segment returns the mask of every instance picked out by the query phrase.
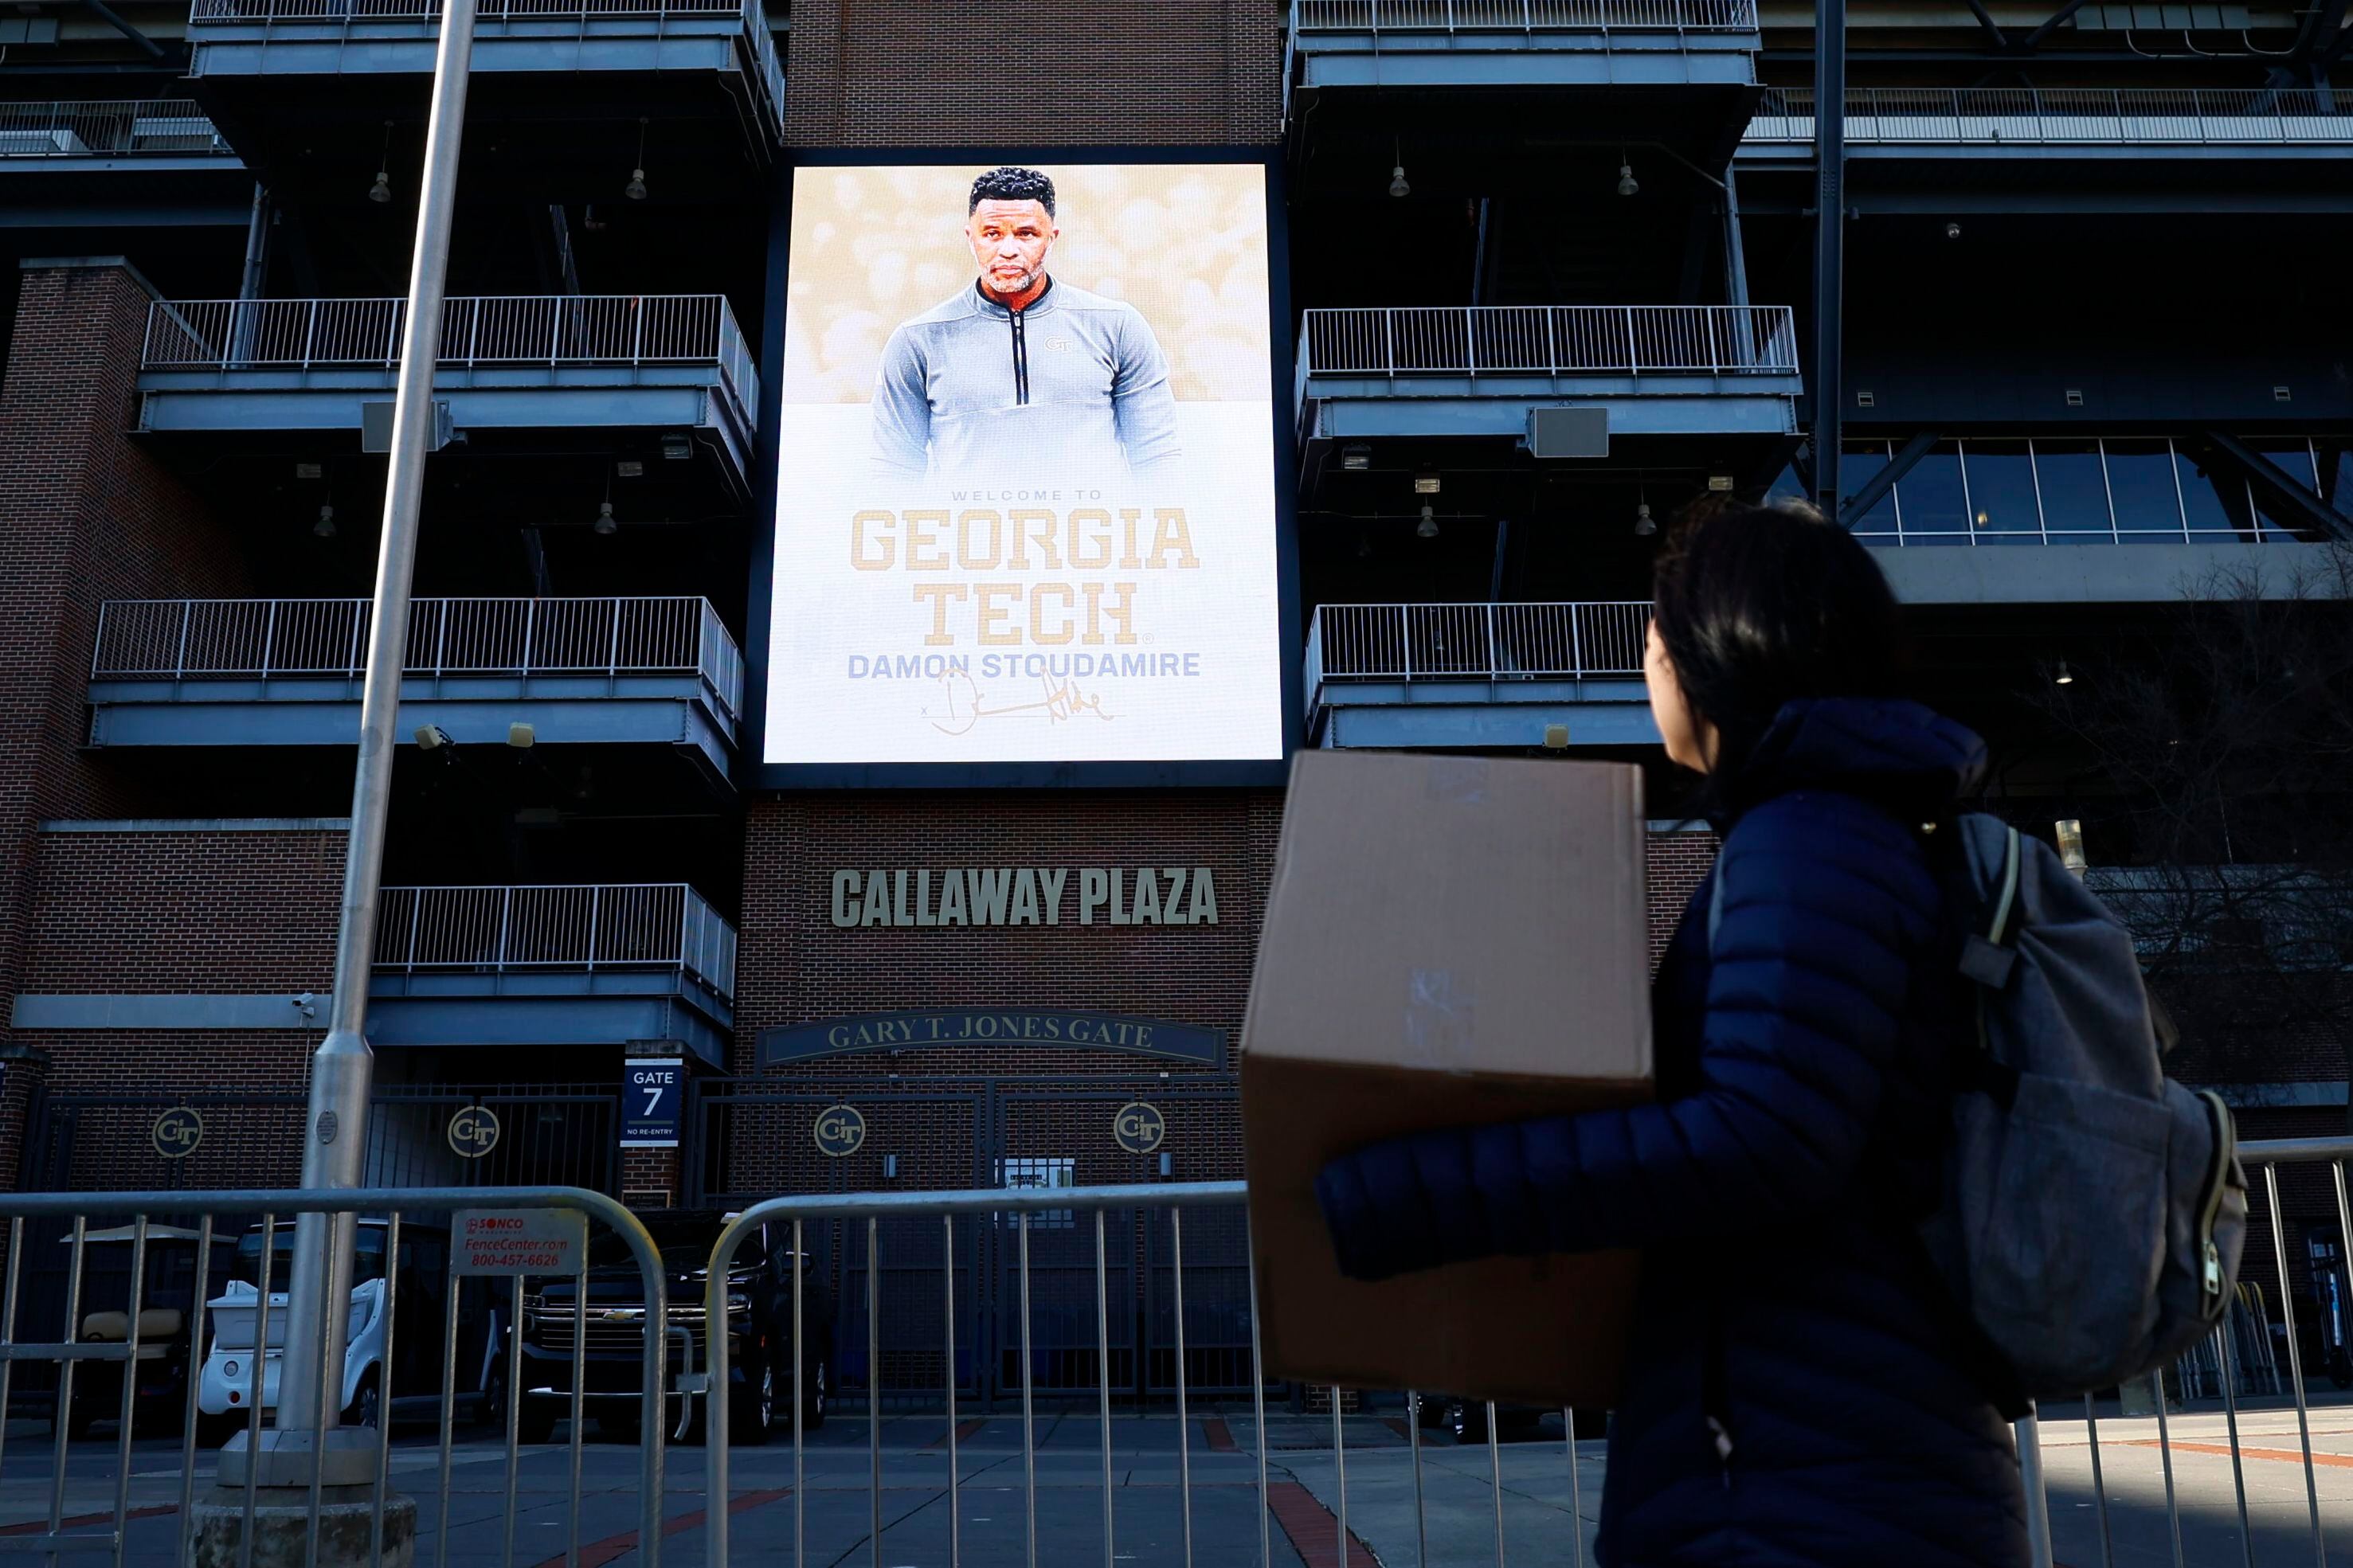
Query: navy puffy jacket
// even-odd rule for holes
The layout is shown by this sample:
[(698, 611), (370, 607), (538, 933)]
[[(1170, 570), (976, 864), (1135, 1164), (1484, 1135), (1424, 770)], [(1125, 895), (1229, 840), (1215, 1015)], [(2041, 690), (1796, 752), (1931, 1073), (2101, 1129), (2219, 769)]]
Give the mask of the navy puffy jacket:
[(1645, 1264), (1625, 1392), (1612, 1420), (1599, 1547), (1617, 1565), (1739, 1564), (1767, 1568), (2007, 1568), (2026, 1563), (2023, 1499), (2007, 1425), (1962, 1361), (1951, 1309), (1907, 1234), (1937, 1194), (1949, 1029), (1959, 997), (1940, 943), (1940, 896), (1911, 824), (1942, 814), (1982, 765), (1981, 742), (1926, 709), (1905, 702), (1823, 699), (1786, 707), (1738, 780), (1720, 858), (1721, 913), (1711, 941), (1705, 884), (1687, 909), (1653, 986), (1656, 1104), (1401, 1137), (1351, 1152), (1325, 1167), (1318, 1191), (1345, 1270), (1369, 1279), (1479, 1256), (1638, 1247)]

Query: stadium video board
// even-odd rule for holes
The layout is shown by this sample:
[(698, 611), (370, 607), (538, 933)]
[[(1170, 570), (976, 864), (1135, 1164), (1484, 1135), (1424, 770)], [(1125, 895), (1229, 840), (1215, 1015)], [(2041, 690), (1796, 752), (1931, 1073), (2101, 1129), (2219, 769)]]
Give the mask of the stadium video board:
[(1281, 762), (1286, 707), (1271, 302), (1273, 281), (1267, 165), (1260, 162), (973, 161), (807, 164), (795, 171), (785, 292), (762, 762), (772, 769), (890, 770), (906, 765), (1100, 764)]

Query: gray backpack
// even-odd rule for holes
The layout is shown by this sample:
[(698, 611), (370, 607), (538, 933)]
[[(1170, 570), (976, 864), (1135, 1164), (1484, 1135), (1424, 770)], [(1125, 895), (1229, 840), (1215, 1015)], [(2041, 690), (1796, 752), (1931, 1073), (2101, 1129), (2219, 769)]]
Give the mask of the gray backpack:
[(2131, 932), (2048, 847), (1986, 814), (1962, 814), (1947, 827), (1958, 836), (1959, 863), (1946, 879), (1965, 934), (1958, 964), (1976, 995), (1976, 1040), (1957, 1059), (1945, 1205), (1923, 1226), (1930, 1255), (1974, 1322), (2014, 1370), (2026, 1394), (2046, 1399), (2099, 1390), (2170, 1363), (2220, 1321), (2232, 1296), (2248, 1222), (2245, 1179), (2237, 1161), (2233, 1121), (2218, 1095), (2195, 1093), (2167, 1079)]
[[(1921, 1225), (1927, 1254), (1969, 1321), (2029, 1398), (2055, 1398), (2100, 1390), (2169, 1363), (2214, 1327), (2230, 1301), (2247, 1227), (2247, 1196), (2230, 1113), (2217, 1095), (2194, 1093), (2164, 1077), (2153, 1014), (2129, 931), (2047, 846), (1984, 814), (1964, 814), (1931, 831), (1930, 849), (1961, 935), (1959, 967), (1975, 996), (1974, 1038), (1957, 1050), (1944, 1205)], [(1938, 831), (1958, 837), (1958, 853), (1932, 840)]]

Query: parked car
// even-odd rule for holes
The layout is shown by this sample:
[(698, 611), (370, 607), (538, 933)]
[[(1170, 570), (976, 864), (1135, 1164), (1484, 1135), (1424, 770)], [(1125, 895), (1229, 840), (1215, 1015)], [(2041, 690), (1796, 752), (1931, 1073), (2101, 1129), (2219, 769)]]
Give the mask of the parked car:
[[(1419, 1409), (1422, 1426), (1444, 1429), (1460, 1444), (1483, 1444), (1487, 1438), (1487, 1409), (1484, 1402), (1440, 1394), (1422, 1396)], [(1497, 1442), (1532, 1441), (1546, 1436), (1546, 1417), (1560, 1414), (1555, 1410), (1499, 1402), (1495, 1408)], [(1576, 1435), (1579, 1440), (1600, 1438), (1607, 1435), (1607, 1411), (1580, 1409), (1575, 1413)]]
[[(387, 1372), (384, 1361), (388, 1223), (364, 1217), (358, 1223), (345, 1352), (337, 1386), (343, 1424), (372, 1426), (421, 1405), (420, 1414), (438, 1415), (449, 1299), (448, 1234), (446, 1228), (404, 1220), (391, 1279), (396, 1287), (396, 1364)], [(253, 1358), (263, 1235), (257, 1226), (237, 1240), (231, 1282), (209, 1303), (212, 1339), (198, 1382), (200, 1436), (214, 1447), (247, 1424), (255, 1390)], [(458, 1385), (452, 1395), (480, 1406), (503, 1307), (477, 1278), (458, 1279)], [(274, 1237), (268, 1340), (262, 1350), (259, 1395), (267, 1422), (275, 1419), (294, 1240), (292, 1225), (280, 1225)]]
[[(134, 1426), (180, 1432), (185, 1416), (191, 1335), (202, 1319), (196, 1304), (203, 1289), (193, 1275), (198, 1232), (152, 1223), (146, 1227), (132, 1405)], [(123, 1344), (131, 1338), (129, 1272), (136, 1233), (131, 1226), (85, 1232), (83, 1311), (75, 1337), (82, 1344)], [(120, 1420), (124, 1362), (111, 1360), (76, 1361), (69, 1403), (58, 1415), (71, 1438), (86, 1437), (97, 1422)], [(91, 1308), (93, 1299), (113, 1303)]]
[[(744, 1237), (729, 1273), (729, 1437), (733, 1444), (764, 1444), (778, 1426), (790, 1427), (793, 1260), (790, 1226), (769, 1225)], [(638, 1265), (620, 1237), (601, 1232), (590, 1243), (585, 1334), (580, 1351), (584, 1407), (607, 1435), (634, 1441), (642, 1417), (642, 1344), (647, 1304)], [(730, 1215), (713, 1211), (677, 1210), (642, 1215), (661, 1254), (667, 1298), (667, 1419), (675, 1436), (692, 1439), (702, 1425), (700, 1395), (679, 1392), (681, 1375), (701, 1373), (705, 1368), (704, 1290), (712, 1248)], [(542, 1280), (523, 1302), (520, 1434), (525, 1442), (545, 1442), (571, 1407), (577, 1300), (573, 1279)], [(831, 1294), (809, 1258), (803, 1258), (802, 1416), (806, 1429), (822, 1426), (828, 1411), (834, 1322)]]

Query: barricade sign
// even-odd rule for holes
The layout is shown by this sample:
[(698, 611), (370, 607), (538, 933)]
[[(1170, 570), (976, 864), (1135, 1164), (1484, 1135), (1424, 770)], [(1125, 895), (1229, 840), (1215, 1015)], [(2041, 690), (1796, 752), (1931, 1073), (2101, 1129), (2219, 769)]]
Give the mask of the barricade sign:
[(586, 1220), (579, 1213), (546, 1209), (459, 1210), (453, 1217), (455, 1273), (463, 1276), (573, 1275), (578, 1273), (585, 1253)]

